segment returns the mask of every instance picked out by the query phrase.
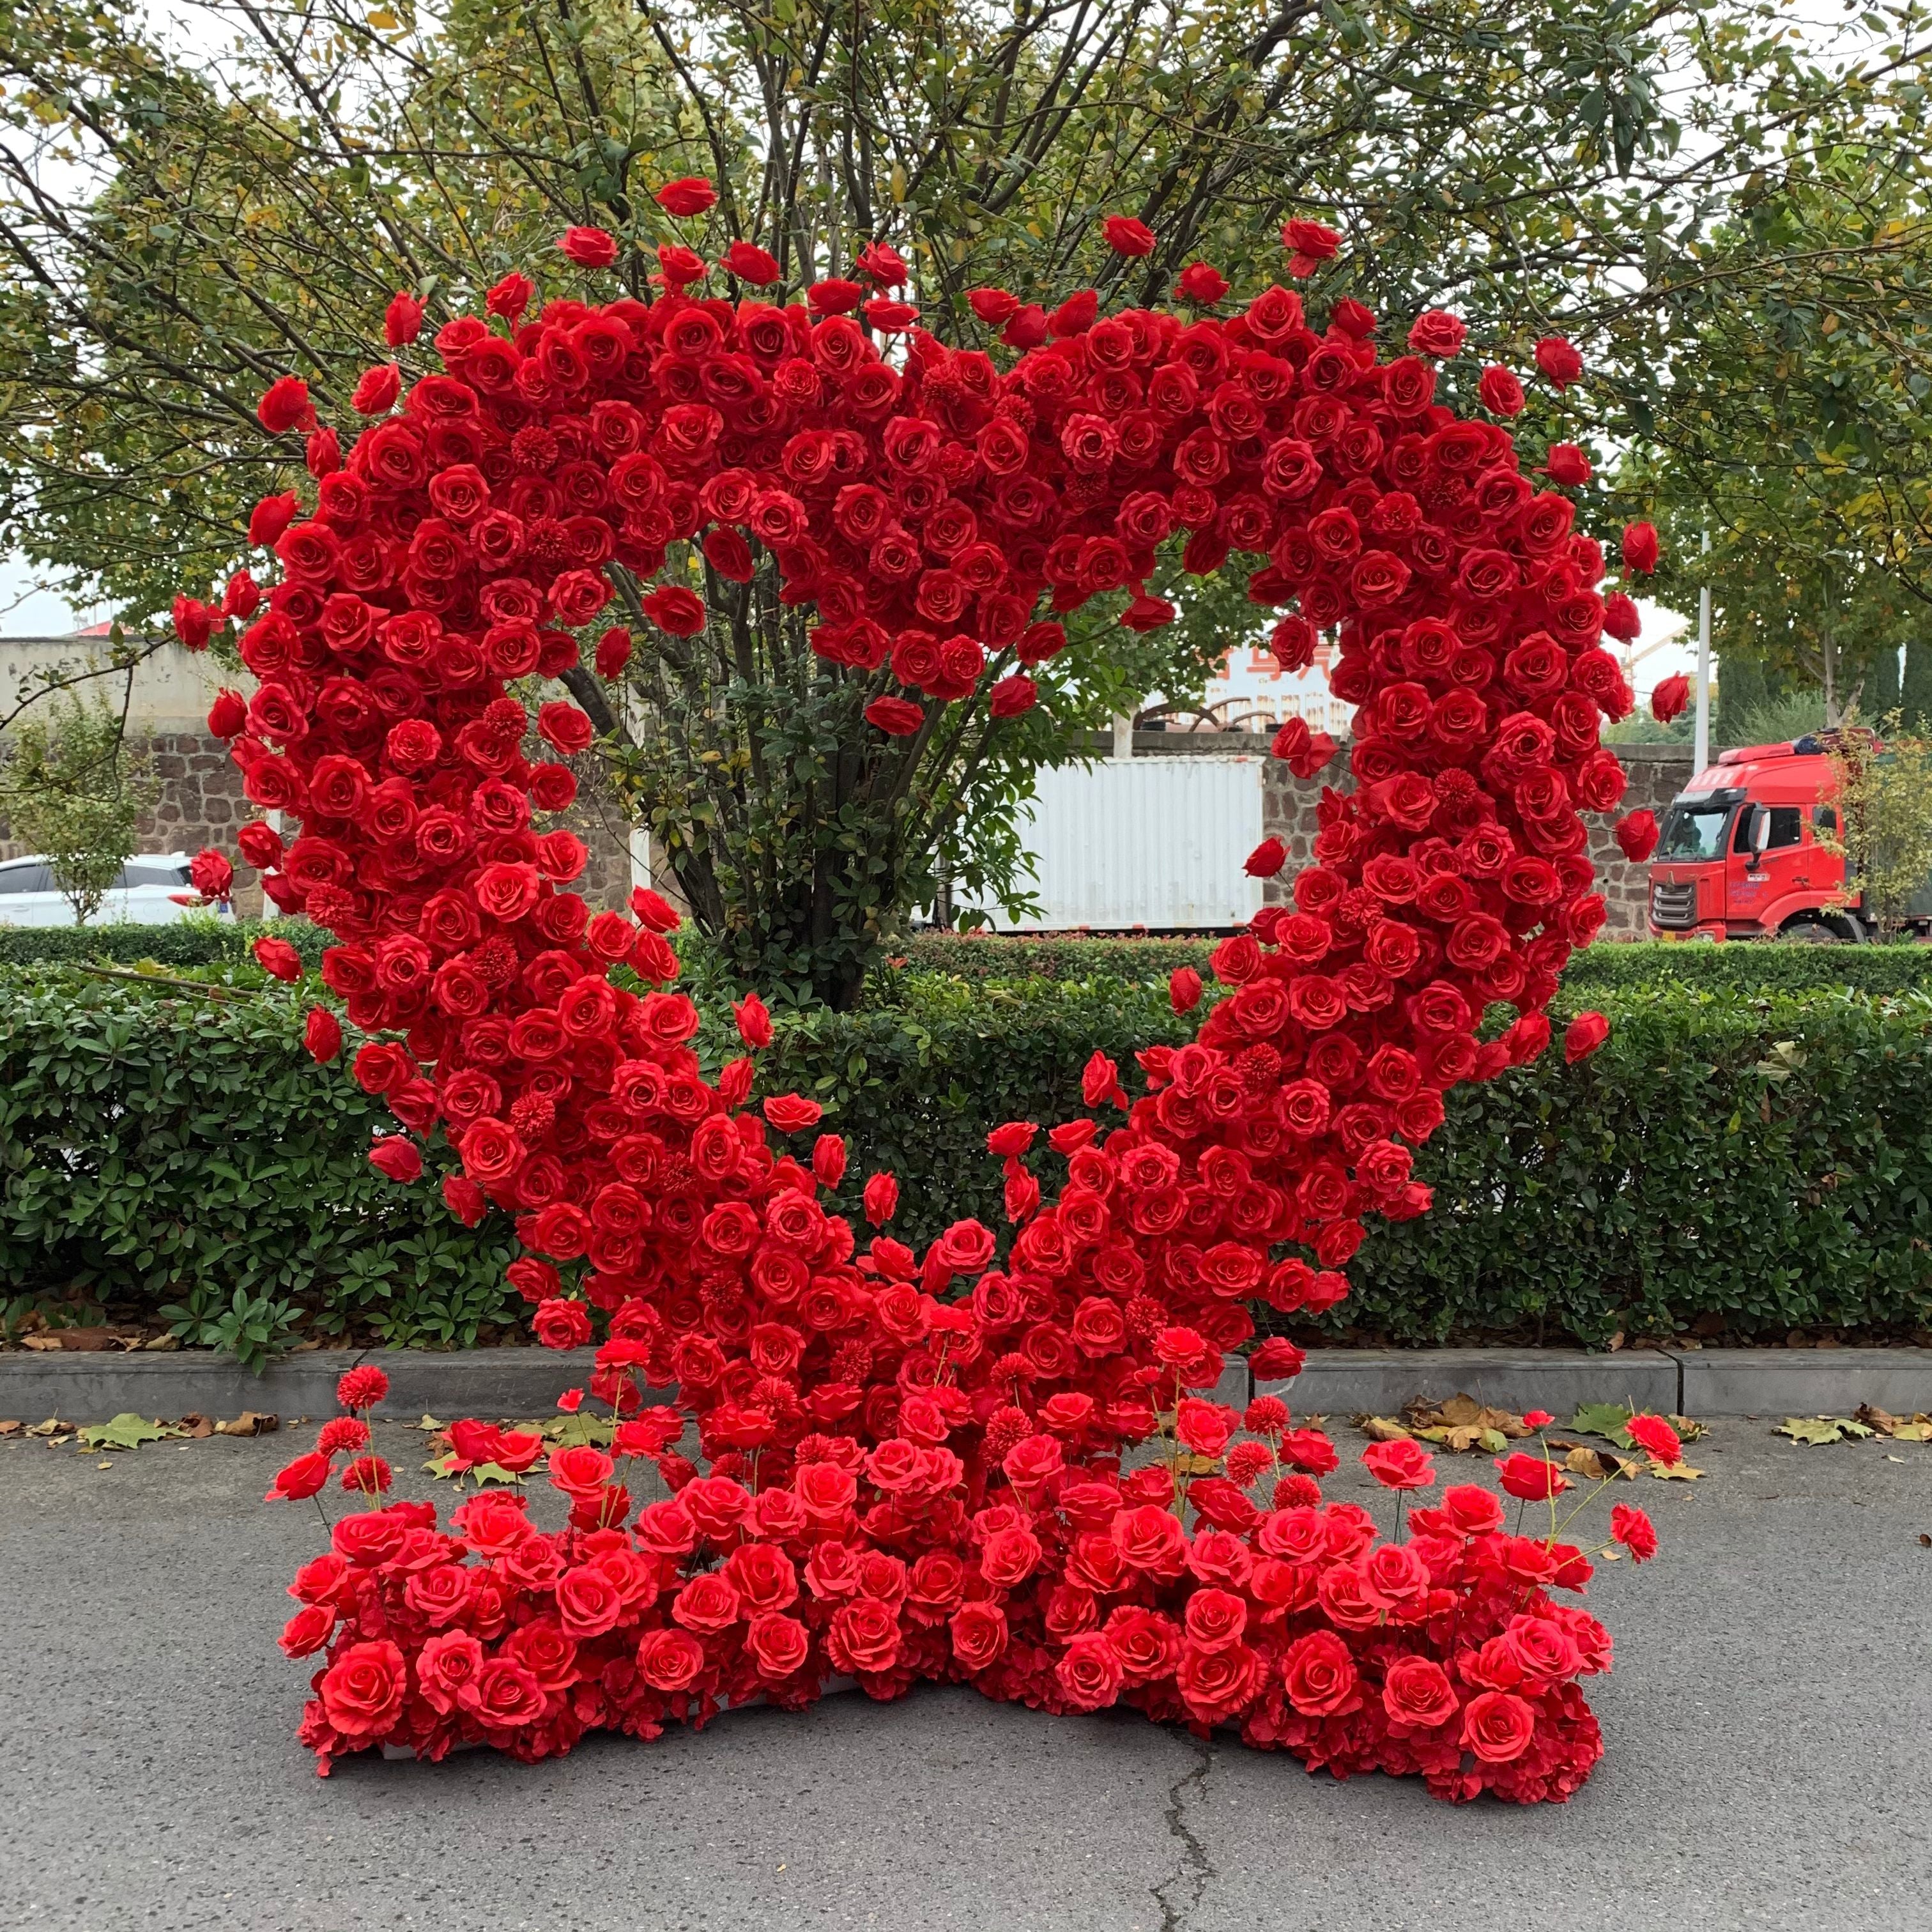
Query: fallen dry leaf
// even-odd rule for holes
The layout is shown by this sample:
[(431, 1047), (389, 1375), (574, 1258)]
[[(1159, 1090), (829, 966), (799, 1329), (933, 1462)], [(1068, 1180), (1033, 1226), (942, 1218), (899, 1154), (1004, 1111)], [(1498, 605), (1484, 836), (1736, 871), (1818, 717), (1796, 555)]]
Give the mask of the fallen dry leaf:
[(106, 1424), (89, 1426), (78, 1432), (81, 1444), (88, 1449), (134, 1450), (146, 1443), (164, 1439), (176, 1434), (172, 1426), (128, 1411), (116, 1416)]
[(1412, 1439), (1412, 1432), (1401, 1423), (1392, 1418), (1364, 1414), (1353, 1418), (1354, 1425), (1374, 1441), (1381, 1442)]
[(1855, 1411), (1856, 1420), (1883, 1438), (1902, 1442), (1923, 1442), (1932, 1440), (1932, 1417), (1922, 1412), (1907, 1417), (1896, 1416), (1875, 1405), (1864, 1404)]
[(38, 1334), (22, 1336), (20, 1346), (28, 1350), (38, 1352), (49, 1352), (58, 1351), (60, 1342), (51, 1335)]
[(1588, 1445), (1552, 1440), (1550, 1445), (1553, 1451), (1565, 1452), (1562, 1466), (1568, 1472), (1579, 1474), (1594, 1481), (1617, 1478), (1634, 1480), (1640, 1465)]
[(277, 1432), (281, 1425), (278, 1414), (246, 1412), (234, 1421), (218, 1421), (213, 1432), (219, 1435), (238, 1437), (250, 1437)]
[(50, 1337), (62, 1351), (101, 1352), (121, 1346), (120, 1337), (106, 1327), (68, 1328), (50, 1331)]
[(1682, 1462), (1668, 1465), (1652, 1459), (1648, 1463), (1648, 1472), (1652, 1478), (1660, 1480), (1691, 1481), (1701, 1479), (1706, 1472)]
[(1458, 1454), (1478, 1450), (1495, 1455), (1507, 1449), (1509, 1441), (1525, 1438), (1534, 1432), (1518, 1414), (1482, 1404), (1460, 1392), (1437, 1405), (1418, 1399), (1406, 1406), (1402, 1418), (1409, 1432), (1417, 1438)]
[(198, 1412), (190, 1412), (180, 1418), (178, 1426), (182, 1436), (194, 1439), (206, 1439), (215, 1432), (215, 1424), (212, 1418)]
[(1920, 1533), (1918, 1540), (1922, 1546), (1932, 1549), (1932, 1534)]
[(50, 1438), (64, 1435), (70, 1436), (75, 1432), (76, 1424), (51, 1416), (42, 1422), (29, 1426), (26, 1432), (34, 1436)]
[(0, 1420), (0, 1438), (9, 1437), (22, 1432), (23, 1426), (19, 1420)]

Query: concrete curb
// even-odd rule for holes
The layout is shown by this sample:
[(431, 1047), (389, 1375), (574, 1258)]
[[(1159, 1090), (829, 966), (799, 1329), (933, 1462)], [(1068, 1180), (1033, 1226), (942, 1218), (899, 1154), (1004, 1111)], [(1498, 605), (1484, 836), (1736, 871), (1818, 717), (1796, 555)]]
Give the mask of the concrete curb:
[[(1864, 1402), (1903, 1414), (1932, 1410), (1932, 1348), (1820, 1351), (1774, 1350), (1629, 1351), (1606, 1355), (1548, 1349), (1316, 1350), (1293, 1382), (1258, 1384), (1299, 1413), (1344, 1418), (1364, 1412), (1392, 1415), (1417, 1396), (1437, 1400), (1459, 1392), (1514, 1412), (1538, 1406), (1565, 1418), (1580, 1402), (1624, 1402), (1640, 1408), (1700, 1417), (1850, 1413)], [(193, 1412), (229, 1418), (250, 1409), (292, 1418), (332, 1414), (337, 1378), (358, 1362), (382, 1366), (392, 1384), (379, 1415), (537, 1418), (552, 1414), (561, 1390), (588, 1382), (593, 1351), (552, 1352), (532, 1346), (441, 1353), (400, 1349), (321, 1350), (284, 1359), (256, 1377), (230, 1358), (191, 1351), (163, 1354), (25, 1352), (0, 1355), (0, 1418), (98, 1422), (125, 1412), (170, 1419)], [(1246, 1361), (1231, 1355), (1214, 1398), (1240, 1407), (1250, 1393)]]

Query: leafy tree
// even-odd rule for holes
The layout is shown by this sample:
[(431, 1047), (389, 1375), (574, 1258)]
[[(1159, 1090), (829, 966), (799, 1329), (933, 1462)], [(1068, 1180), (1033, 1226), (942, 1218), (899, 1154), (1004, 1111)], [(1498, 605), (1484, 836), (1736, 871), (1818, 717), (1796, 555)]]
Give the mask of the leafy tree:
[(1896, 933), (1932, 875), (1932, 742), (1909, 732), (1901, 714), (1895, 711), (1879, 722), (1878, 731), (1885, 750), (1880, 754), (1870, 733), (1853, 730), (1840, 734), (1829, 749), (1838, 794), (1840, 821), (1838, 830), (1820, 830), (1820, 843), (1847, 862), (1847, 873), (1883, 933)]
[(16, 724), (10, 753), (0, 768), (0, 810), (14, 836), (46, 858), (56, 885), (74, 910), (76, 923), (85, 926), (136, 848), (139, 820), (154, 803), (159, 788), (142, 761), (123, 745), (120, 715), (105, 703), (68, 694), (52, 698), (46, 711)]
[(1916, 639), (1906, 645), (1898, 705), (1907, 729), (1932, 733), (1932, 644)]

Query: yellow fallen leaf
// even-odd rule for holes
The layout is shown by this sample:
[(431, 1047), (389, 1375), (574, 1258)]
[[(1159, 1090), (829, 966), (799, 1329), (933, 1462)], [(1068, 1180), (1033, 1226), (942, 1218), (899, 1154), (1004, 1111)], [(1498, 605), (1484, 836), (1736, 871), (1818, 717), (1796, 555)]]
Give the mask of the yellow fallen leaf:
[(1412, 1431), (1393, 1418), (1364, 1414), (1354, 1418), (1356, 1426), (1376, 1442), (1384, 1442), (1400, 1440), (1413, 1439)]
[(1692, 1480), (1701, 1479), (1706, 1472), (1682, 1462), (1674, 1464), (1666, 1464), (1652, 1459), (1648, 1466), (1648, 1472), (1653, 1478), (1661, 1480)]

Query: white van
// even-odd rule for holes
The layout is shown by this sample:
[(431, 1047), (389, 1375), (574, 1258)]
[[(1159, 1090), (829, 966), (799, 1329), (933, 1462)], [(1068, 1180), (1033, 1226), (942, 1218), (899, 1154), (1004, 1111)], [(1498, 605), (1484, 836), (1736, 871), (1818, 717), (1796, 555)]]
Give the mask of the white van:
[[(231, 904), (206, 906), (191, 887), (189, 854), (179, 853), (137, 855), (126, 861), (114, 886), (106, 892), (90, 924), (176, 922), (191, 916), (235, 917)], [(76, 923), (73, 908), (56, 887), (48, 862), (40, 856), (26, 856), (0, 862), (0, 926), (23, 927), (70, 926)]]

